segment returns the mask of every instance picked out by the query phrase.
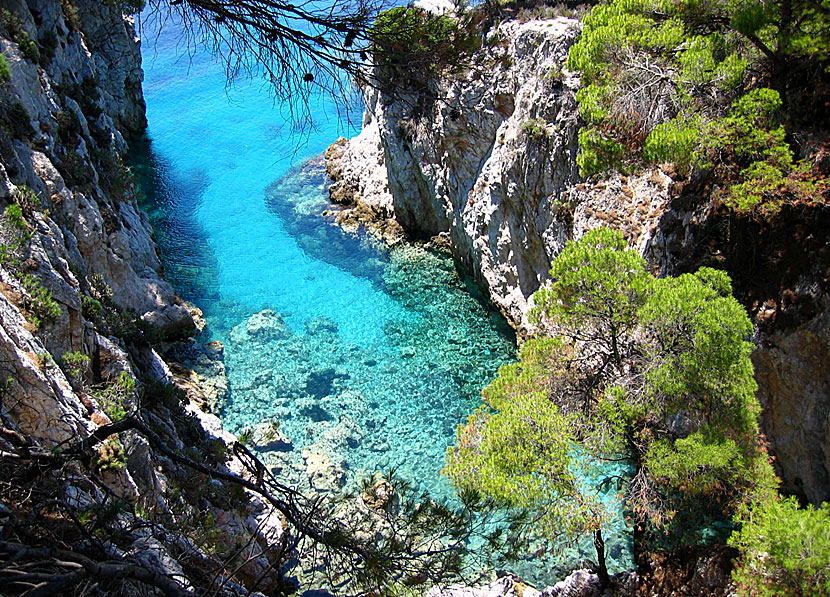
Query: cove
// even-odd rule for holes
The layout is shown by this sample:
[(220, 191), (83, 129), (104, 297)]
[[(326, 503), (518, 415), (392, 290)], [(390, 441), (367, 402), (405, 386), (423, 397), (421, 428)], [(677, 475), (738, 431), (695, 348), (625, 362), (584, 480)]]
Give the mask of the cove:
[[(227, 429), (238, 433), (259, 422), (276, 424), (291, 443), (267, 456), (267, 461), (283, 478), (303, 488), (348, 487), (377, 470), (394, 470), (417, 489), (447, 498), (452, 492), (440, 473), (446, 448), (453, 443), (455, 427), (480, 403), (480, 392), (501, 366), (515, 358), (515, 338), (500, 316), (485, 305), (473, 284), (458, 273), (449, 257), (412, 246), (382, 247), (364, 236), (348, 235), (320, 216), (328, 206), (326, 180), (318, 155), (341, 134), (355, 133), (336, 118), (333, 101), (313, 97), (315, 128), (308, 135), (294, 132), (260, 81), (242, 82), (227, 90), (224, 68), (207, 54), (181, 55), (181, 29), (169, 23), (160, 31), (149, 30), (146, 22), (142, 31), (148, 127), (147, 137), (132, 144), (132, 160), (164, 259), (166, 275), (182, 296), (203, 309), (208, 325), (199, 341), (221, 341), (230, 389), (219, 413)], [(331, 479), (308, 478), (312, 466)]]
[[(321, 96), (314, 101), (315, 128), (308, 135), (293, 130), (283, 119), (283, 106), (275, 104), (260, 81), (242, 82), (227, 90), (223, 67), (207, 54), (181, 55), (180, 31), (170, 23), (160, 32), (143, 29), (144, 88), (149, 126), (146, 137), (133, 142), (131, 161), (144, 192), (143, 207), (150, 216), (163, 256), (167, 277), (183, 297), (203, 309), (208, 325), (199, 342), (220, 341), (230, 389), (218, 409), (226, 429), (246, 436), (257, 423), (275, 431), (271, 447), (261, 457), (283, 482), (308, 491), (349, 491), (376, 471), (394, 471), (417, 491), (452, 500), (452, 489), (439, 472), (456, 427), (481, 403), (480, 390), (494, 378), (499, 367), (516, 359), (515, 337), (500, 315), (486, 305), (474, 284), (458, 272), (449, 256), (410, 245), (382, 246), (363, 235), (348, 235), (321, 215), (330, 207), (320, 153), (341, 134), (356, 133), (335, 117), (335, 105)], [(542, 544), (522, 562), (505, 564), (540, 587), (585, 564), (594, 552), (588, 538), (574, 550)], [(616, 572), (632, 566), (630, 539), (620, 513), (606, 537), (609, 569)], [(621, 469), (588, 471), (585, 481), (596, 486)], [(612, 509), (616, 491), (610, 487), (604, 491)], [(356, 104), (352, 115), (357, 122), (363, 106)]]

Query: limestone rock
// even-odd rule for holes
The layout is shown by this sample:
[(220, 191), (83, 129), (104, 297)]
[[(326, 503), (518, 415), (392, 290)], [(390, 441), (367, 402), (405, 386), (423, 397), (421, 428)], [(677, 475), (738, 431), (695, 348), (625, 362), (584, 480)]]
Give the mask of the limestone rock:
[(257, 341), (264, 342), (279, 338), (285, 338), (291, 334), (291, 330), (279, 314), (272, 310), (267, 309), (251, 316), (246, 323), (246, 331), (249, 336), (256, 339)]
[(293, 443), (285, 434), (281, 429), (278, 422), (263, 422), (244, 429), (238, 434), (248, 436), (248, 444), (257, 451), (265, 452), (268, 451), (285, 452), (293, 450)]
[[(479, 69), (442, 81), (446, 98), (421, 117), (413, 116), (408, 109), (414, 102), (390, 102), (374, 90), (367, 91), (363, 132), (349, 142), (329, 151), (330, 172), (340, 187), (355, 193), (359, 224), (371, 213), (381, 223), (393, 217), (408, 233), (421, 237), (449, 233), (453, 255), (474, 275), (490, 298), (516, 328), (522, 325), (529, 297), (547, 277), (552, 257), (560, 251), (571, 230), (560, 214), (569, 210), (566, 190), (577, 181), (575, 160), (577, 123), (574, 93), (578, 80), (568, 72), (558, 78), (549, 76), (550, 71), (562, 72), (568, 49), (578, 33), (577, 21), (563, 18), (545, 21), (507, 22), (491, 34), (495, 41), (481, 53)], [(537, 138), (525, 132), (525, 122), (538, 119), (546, 123), (545, 134)], [(338, 217), (338, 221), (353, 225), (348, 210)], [(486, 79), (475, 75), (483, 67), (489, 71)]]
[(443, 588), (433, 588), (426, 593), (425, 597), (541, 597), (542, 593), (513, 576), (507, 575), (494, 581), (488, 585), (466, 586), (456, 585)]
[(368, 487), (361, 493), (361, 499), (366, 506), (373, 510), (386, 512), (390, 514), (397, 514), (400, 500), (394, 487), (390, 482), (382, 478), (378, 479), (374, 479)]
[(565, 579), (546, 589), (541, 593), (542, 597), (596, 597), (600, 595), (599, 580), (598, 576), (588, 570), (577, 570), (572, 573)]
[(830, 500), (830, 307), (826, 306), (815, 318), (792, 330), (775, 332), (752, 356), (759, 386), (758, 396), (763, 408), (762, 427), (772, 442), (771, 447), (782, 482), (782, 490), (805, 496), (813, 504)]
[(334, 463), (329, 455), (320, 446), (312, 445), (302, 450), (302, 456), (306, 463), (306, 474), (311, 485), (315, 490), (321, 492), (332, 491), (336, 491), (343, 487), (345, 483), (345, 472), (342, 467)]

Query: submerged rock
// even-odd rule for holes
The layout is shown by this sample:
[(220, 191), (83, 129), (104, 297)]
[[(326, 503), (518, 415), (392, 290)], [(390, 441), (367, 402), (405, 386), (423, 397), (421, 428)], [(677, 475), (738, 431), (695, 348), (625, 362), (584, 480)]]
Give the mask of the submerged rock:
[(282, 430), (278, 422), (264, 422), (239, 430), (238, 436), (247, 438), (247, 444), (259, 452), (266, 452), (270, 451), (283, 452), (287, 452), (294, 449), (293, 443)]
[(290, 328), (279, 314), (272, 310), (266, 309), (250, 317), (245, 326), (247, 334), (258, 341), (267, 341), (282, 338), (286, 338), (292, 334)]
[(306, 463), (306, 474), (313, 489), (320, 492), (330, 492), (339, 490), (345, 485), (345, 472), (342, 465), (336, 465), (328, 454), (324, 449), (316, 445), (312, 445), (302, 450), (302, 456)]

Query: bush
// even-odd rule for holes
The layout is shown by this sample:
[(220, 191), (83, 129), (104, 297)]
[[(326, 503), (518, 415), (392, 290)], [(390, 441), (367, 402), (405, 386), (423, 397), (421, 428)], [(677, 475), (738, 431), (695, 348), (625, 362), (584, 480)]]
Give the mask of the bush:
[(21, 19), (18, 15), (13, 13), (6, 9), (0, 10), (0, 20), (10, 37), (18, 46), (24, 57), (33, 62), (38, 63), (40, 56), (39, 48), (36, 43), (31, 39), (25, 30)]
[(376, 64), (384, 71), (383, 78), (393, 84), (405, 82), (411, 87), (425, 88), (432, 79), (446, 67), (458, 64), (462, 57), (480, 47), (481, 39), (480, 35), (460, 26), (457, 20), (445, 15), (437, 15), (416, 7), (395, 7), (379, 14), (370, 33), (373, 54)]
[(64, 366), (64, 370), (70, 378), (77, 380), (82, 383), (83, 378), (89, 369), (91, 361), (90, 357), (77, 350), (76, 352), (68, 352), (63, 355), (62, 359)]
[(31, 125), (30, 116), (20, 101), (14, 101), (9, 104), (3, 102), (0, 106), (0, 118), (5, 129), (12, 138), (18, 139), (24, 141), (30, 140), (34, 136), (35, 131)]
[(20, 207), (22, 215), (25, 217), (31, 217), (34, 212), (42, 209), (43, 205), (39, 196), (30, 188), (24, 185), (19, 185), (13, 193), (13, 198), (16, 204)]
[(522, 131), (530, 137), (537, 140), (545, 138), (548, 134), (547, 127), (547, 122), (541, 118), (536, 118), (534, 119), (528, 119), (522, 123)]
[(809, 505), (806, 509), (800, 509), (795, 498), (770, 499), (744, 511), (741, 530), (733, 534), (730, 544), (739, 549), (742, 554), (733, 573), (733, 577), (743, 595), (759, 596), (776, 595), (794, 595), (829, 596), (830, 590), (830, 504), (824, 503), (818, 510)]
[(4, 54), (0, 54), (0, 85), (6, 83), (11, 77), (11, 73), (9, 65), (7, 60)]
[(11, 243), (0, 245), (0, 262), (12, 268), (17, 268), (20, 264), (20, 256), (21, 252), (27, 245), (32, 235), (31, 231), (20, 206), (16, 204), (12, 204), (7, 207), (5, 211), (4, 227), (12, 238)]
[(31, 309), (34, 315), (34, 324), (39, 327), (40, 323), (44, 321), (50, 322), (58, 319), (61, 314), (61, 310), (60, 306), (54, 299), (50, 291), (44, 287), (31, 274), (24, 274), (20, 278), (23, 285), (29, 294), (31, 302)]
[(60, 139), (63, 143), (68, 145), (76, 142), (76, 136), (80, 135), (82, 131), (80, 121), (77, 116), (72, 110), (66, 111), (59, 111), (55, 116), (57, 124), (57, 132)]
[(135, 381), (129, 373), (122, 371), (114, 382), (110, 383), (95, 391), (93, 393), (101, 408), (113, 422), (119, 421), (126, 417), (127, 413), (125, 406), (133, 393), (135, 389)]

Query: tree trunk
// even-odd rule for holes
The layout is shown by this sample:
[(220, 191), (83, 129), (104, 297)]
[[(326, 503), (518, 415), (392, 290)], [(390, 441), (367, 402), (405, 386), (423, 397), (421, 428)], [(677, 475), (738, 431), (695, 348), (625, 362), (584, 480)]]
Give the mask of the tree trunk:
[(610, 580), (606, 564), (605, 555), (605, 547), (601, 529), (597, 529), (594, 533), (594, 544), (597, 556), (597, 573), (599, 578), (601, 590), (606, 588), (610, 585)]

